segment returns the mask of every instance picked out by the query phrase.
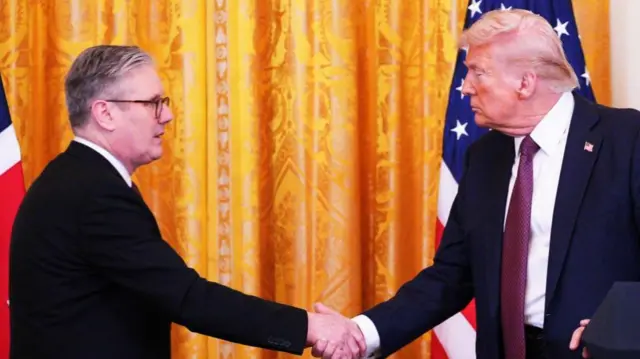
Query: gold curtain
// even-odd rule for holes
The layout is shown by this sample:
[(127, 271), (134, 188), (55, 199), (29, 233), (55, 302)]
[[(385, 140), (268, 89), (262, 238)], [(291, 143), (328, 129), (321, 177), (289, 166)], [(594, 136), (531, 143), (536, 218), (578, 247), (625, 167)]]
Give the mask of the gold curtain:
[[(27, 187), (51, 158), (66, 147), (71, 137), (64, 104), (63, 76), (74, 57), (85, 47), (97, 44), (138, 44), (155, 56), (176, 117), (166, 137), (164, 158), (134, 175), (158, 220), (165, 239), (203, 276), (249, 293), (310, 309), (319, 300), (350, 316), (392, 295), (400, 285), (432, 261), (442, 125), (456, 50), (454, 45), (468, 4), (463, 0), (354, 1), (350, 0), (189, 0), (0, 0), (0, 70), (21, 146)], [(601, 103), (610, 102), (608, 24), (608, 1), (582, 0), (574, 2), (593, 85)], [(289, 356), (206, 338), (176, 326), (173, 336), (173, 358), (283, 358)], [(397, 358), (429, 358), (429, 334), (393, 356)]]

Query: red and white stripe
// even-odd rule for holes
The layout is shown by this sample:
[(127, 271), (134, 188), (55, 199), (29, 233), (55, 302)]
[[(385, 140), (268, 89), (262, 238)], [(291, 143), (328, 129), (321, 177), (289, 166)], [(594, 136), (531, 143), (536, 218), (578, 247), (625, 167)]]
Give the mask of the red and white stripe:
[[(434, 329), (432, 338), (431, 355), (432, 359), (475, 359), (476, 324), (475, 315), (475, 302), (473, 302), (461, 312), (456, 314), (435, 328)], [(436, 246), (439, 245), (443, 230), (447, 222), (452, 205), (458, 189), (458, 184), (444, 161), (441, 165), (439, 189), (438, 202), (438, 217), (436, 233)]]
[(9, 356), (9, 311), (8, 304), (9, 246), (12, 227), (16, 212), (25, 192), (20, 149), (14, 127), (10, 125), (0, 132), (0, 357), (5, 358)]

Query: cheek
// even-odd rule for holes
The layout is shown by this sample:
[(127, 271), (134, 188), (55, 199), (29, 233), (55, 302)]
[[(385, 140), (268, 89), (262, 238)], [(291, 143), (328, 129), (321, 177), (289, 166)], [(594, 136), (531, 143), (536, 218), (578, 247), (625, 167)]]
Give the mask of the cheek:
[(143, 143), (147, 142), (153, 138), (154, 134), (155, 125), (150, 119), (146, 117), (140, 116), (136, 123), (136, 128), (132, 132), (132, 136), (136, 137), (139, 142)]
[(479, 84), (475, 87), (476, 91), (476, 100), (478, 104), (484, 111), (488, 111), (493, 104), (495, 100), (494, 95), (488, 86), (484, 84)]
[(477, 96), (479, 101), (484, 108), (488, 112), (500, 112), (504, 108), (507, 103), (511, 102), (512, 94), (508, 91), (506, 91), (503, 87), (493, 84), (495, 85), (481, 85), (477, 87)]

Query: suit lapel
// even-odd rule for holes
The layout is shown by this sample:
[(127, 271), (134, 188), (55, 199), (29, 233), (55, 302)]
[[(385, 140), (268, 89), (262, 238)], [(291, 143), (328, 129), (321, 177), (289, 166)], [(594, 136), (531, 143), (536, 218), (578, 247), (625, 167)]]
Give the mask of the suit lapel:
[(553, 298), (571, 240), (573, 231), (581, 204), (583, 196), (588, 184), (592, 170), (602, 144), (602, 138), (600, 134), (591, 131), (592, 127), (598, 122), (598, 113), (594, 106), (581, 97), (574, 95), (575, 101), (575, 106), (570, 126), (559, 182), (552, 223), (546, 290), (546, 303), (547, 307)]
[(485, 165), (489, 179), (486, 188), (484, 199), (488, 204), (487, 209), (488, 213), (485, 233), (487, 244), (487, 253), (483, 253), (485, 257), (486, 281), (489, 297), (488, 301), (491, 305), (491, 315), (496, 316), (499, 306), (501, 256), (503, 233), (503, 228), (508, 191), (515, 155), (514, 138), (509, 136), (501, 134), (494, 148), (494, 153), (489, 157), (490, 161)]

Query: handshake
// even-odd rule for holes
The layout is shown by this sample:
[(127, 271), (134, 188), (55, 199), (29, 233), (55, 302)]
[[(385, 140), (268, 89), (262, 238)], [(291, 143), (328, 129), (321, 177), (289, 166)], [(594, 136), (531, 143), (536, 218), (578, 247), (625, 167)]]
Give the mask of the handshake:
[(357, 359), (364, 358), (366, 351), (366, 345), (364, 336), (357, 324), (354, 321), (327, 307), (319, 303), (314, 305), (315, 313), (308, 312), (308, 320), (307, 347), (312, 347), (312, 356), (325, 359)]

